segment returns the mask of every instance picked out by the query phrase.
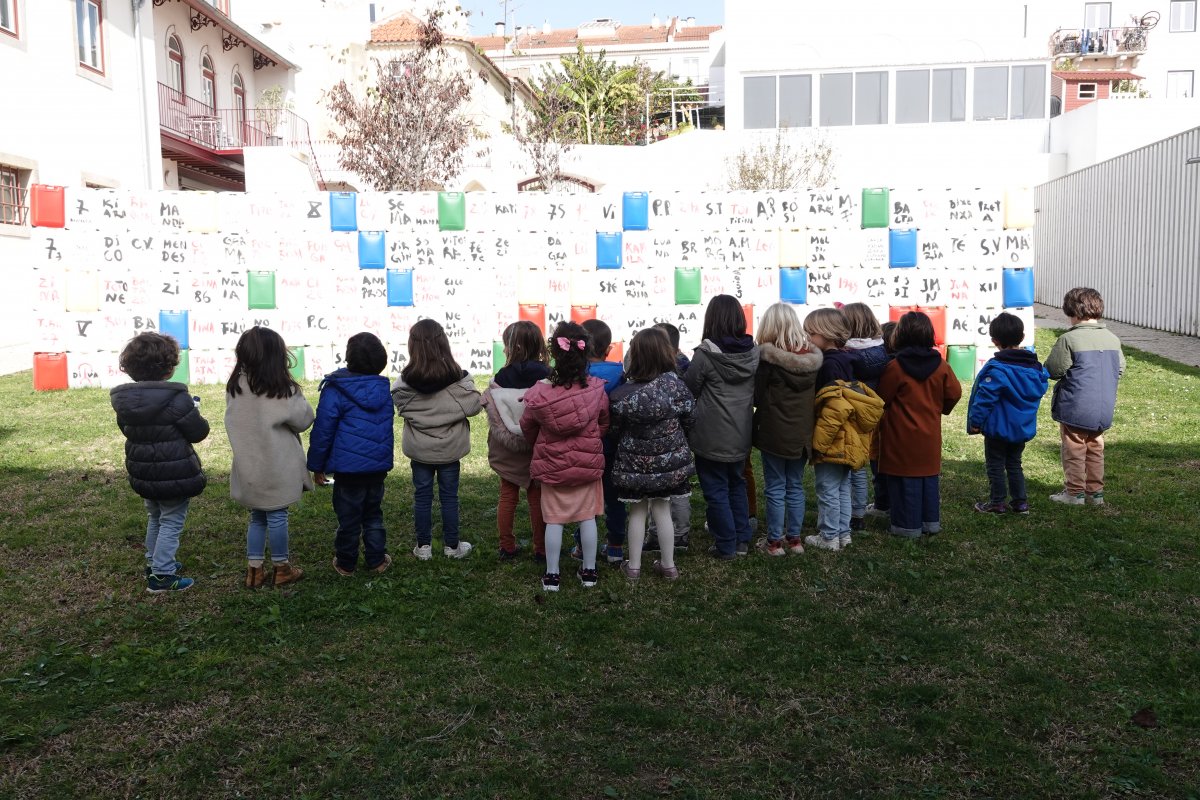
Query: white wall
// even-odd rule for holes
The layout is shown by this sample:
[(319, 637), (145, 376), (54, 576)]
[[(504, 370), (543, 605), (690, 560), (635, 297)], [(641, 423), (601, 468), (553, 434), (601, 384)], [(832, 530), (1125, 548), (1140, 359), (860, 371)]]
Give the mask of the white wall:
[(1063, 173), (1077, 171), (1200, 125), (1200, 105), (1193, 99), (1178, 99), (1147, 98), (1134, 100), (1103, 100), (1091, 103), (1051, 120), (1051, 150), (1067, 154)]
[(286, 147), (248, 147), (243, 149), (245, 165), (246, 192), (312, 192), (314, 188), (314, 180), (309, 168), (308, 155)]

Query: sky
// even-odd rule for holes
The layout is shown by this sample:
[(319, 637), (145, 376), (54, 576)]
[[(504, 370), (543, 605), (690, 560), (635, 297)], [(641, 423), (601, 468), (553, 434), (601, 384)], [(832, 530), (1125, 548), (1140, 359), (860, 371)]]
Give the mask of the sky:
[[(533, 25), (539, 27), (547, 20), (555, 29), (576, 27), (581, 23), (599, 17), (613, 18), (624, 24), (649, 24), (651, 17), (656, 15), (665, 21), (673, 15), (683, 18), (694, 16), (698, 25), (723, 25), (724, 0), (626, 0), (507, 0), (510, 23), (519, 26)], [(504, 19), (504, 0), (456, 0), (468, 12), (472, 35), (486, 35), (492, 31), (495, 23)]]

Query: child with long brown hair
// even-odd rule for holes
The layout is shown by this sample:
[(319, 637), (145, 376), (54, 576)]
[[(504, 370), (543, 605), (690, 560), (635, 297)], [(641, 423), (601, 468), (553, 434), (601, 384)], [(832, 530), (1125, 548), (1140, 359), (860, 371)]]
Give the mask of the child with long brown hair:
[(519, 321), (508, 326), (503, 334), (505, 366), (497, 372), (482, 398), (489, 424), (488, 445), (489, 466), (500, 476), (500, 493), (497, 515), (500, 560), (509, 561), (517, 557), (519, 549), (514, 533), (516, 510), (522, 487), (526, 492), (535, 560), (545, 561), (545, 526), (541, 510), (541, 486), (530, 477), (531, 447), (521, 431), (520, 420), (524, 410), (523, 397), (533, 385), (549, 376), (548, 358), (545, 342), (537, 325), (528, 321)]
[(313, 490), (299, 433), (309, 428), (314, 422), (314, 411), (289, 371), (293, 359), (280, 335), (270, 328), (254, 327), (244, 331), (235, 348), (236, 362), (226, 386), (225, 426), (233, 452), (230, 486), (230, 497), (250, 509), (250, 520), (247, 532), (247, 569), (244, 586), (254, 589), (263, 586), (267, 579), (263, 566), (268, 537), (274, 570), (270, 581), (277, 587), (299, 580), (305, 573), (289, 561), (288, 506), (300, 500), (303, 492)]
[(542, 484), (541, 506), (546, 525), (546, 571), (542, 579), (543, 591), (558, 591), (560, 584), (559, 564), (564, 523), (579, 522), (582, 562), (577, 574), (585, 588), (596, 586), (597, 528), (595, 517), (604, 511), (603, 477), (605, 466), (602, 438), (609, 428), (609, 407), (604, 380), (588, 376), (588, 354), (591, 343), (590, 335), (578, 323), (560, 322), (547, 342), (555, 362), (549, 377), (530, 388), (524, 396), (525, 410), (520, 422), (523, 433), (533, 447), (530, 476)]
[(411, 327), (408, 344), (408, 362), (393, 385), (391, 394), (398, 414), (403, 418), (402, 451), (410, 460), (414, 491), (415, 557), (425, 562), (432, 557), (432, 502), (435, 477), (438, 485), (442, 524), (443, 556), (462, 560), (470, 554), (473, 545), (460, 540), (458, 491), (461, 459), (469, 453), (471, 448), (469, 418), (481, 411), (481, 397), (470, 376), (455, 360), (443, 327), (433, 319), (422, 319)]

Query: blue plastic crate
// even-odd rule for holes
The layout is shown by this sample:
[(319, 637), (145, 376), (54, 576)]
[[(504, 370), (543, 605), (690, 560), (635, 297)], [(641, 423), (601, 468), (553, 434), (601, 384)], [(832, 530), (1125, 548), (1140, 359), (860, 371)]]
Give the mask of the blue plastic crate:
[(383, 231), (360, 231), (358, 235), (358, 260), (360, 269), (384, 269), (386, 265), (386, 237)]
[(185, 310), (161, 310), (159, 316), (159, 333), (174, 338), (182, 350), (189, 350), (189, 312)]
[(387, 274), (387, 282), (386, 286), (387, 298), (387, 305), (391, 307), (410, 307), (414, 305), (413, 284), (413, 270), (388, 269)]
[(1032, 268), (1005, 268), (1003, 272), (1002, 287), (1004, 307), (1028, 307), (1034, 305), (1034, 277)]
[(783, 267), (779, 271), (780, 301), (794, 304), (805, 304), (807, 300), (808, 282), (808, 269), (802, 268)]
[(357, 231), (356, 204), (356, 193), (350, 192), (329, 192), (329, 198), (331, 231)]
[(889, 266), (893, 268), (909, 268), (917, 266), (918, 255), (917, 238), (917, 230), (913, 229), (889, 230)]
[(648, 230), (649, 216), (649, 193), (645, 192), (634, 191), (624, 193), (622, 208), (623, 230)]
[(596, 262), (597, 269), (618, 269), (622, 267), (623, 246), (622, 233), (596, 232)]

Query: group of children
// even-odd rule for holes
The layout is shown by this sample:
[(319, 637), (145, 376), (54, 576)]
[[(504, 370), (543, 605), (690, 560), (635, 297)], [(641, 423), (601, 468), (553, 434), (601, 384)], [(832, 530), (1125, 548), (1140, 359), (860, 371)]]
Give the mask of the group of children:
[[(289, 559), (288, 508), (316, 485), (330, 485), (337, 522), (332, 567), (342, 577), (355, 574), (361, 544), (367, 572), (382, 573), (392, 565), (381, 507), (387, 473), (393, 468), (394, 414), (403, 418), (402, 452), (411, 461), (417, 560), (431, 559), (433, 485), (437, 480), (444, 557), (465, 559), (473, 546), (460, 538), (458, 492), (461, 460), (471, 451), (469, 418), (487, 409), (489, 463), (500, 479), (497, 525), (501, 560), (519, 557), (514, 528), (521, 489), (526, 491), (535, 561), (544, 562), (543, 590), (558, 591), (564, 526), (577, 523), (578, 578), (585, 587), (597, 585), (598, 516), (606, 517), (605, 558), (633, 582), (640, 578), (644, 550), (658, 549), (651, 571), (669, 581), (679, 577), (674, 551), (689, 547), (691, 476), (696, 475), (704, 497), (712, 557), (727, 561), (748, 553), (755, 527), (746, 480), (752, 447), (761, 453), (768, 534), (759, 545), (771, 556), (847, 548), (869, 514), (888, 515), (892, 534), (912, 538), (940, 533), (941, 420), (961, 399), (961, 384), (936, 349), (931, 320), (915, 310), (882, 327), (864, 304), (814, 310), (801, 322), (792, 306), (780, 302), (765, 310), (754, 339), (738, 299), (720, 294), (707, 305), (700, 344), (689, 361), (678, 349), (678, 330), (666, 323), (639, 331), (630, 340), (625, 362), (610, 362), (611, 333), (603, 321), (560, 322), (547, 339), (533, 322), (515, 322), (502, 334), (506, 363), (482, 394), (454, 358), (443, 327), (428, 318), (410, 328), (407, 364), (392, 386), (383, 375), (388, 353), (374, 333), (358, 333), (347, 342), (344, 367), (324, 377), (315, 413), (289, 372), (290, 355), (279, 333), (257, 326), (242, 334), (226, 390), (225, 426), (233, 452), (229, 494), (248, 509), (246, 588), (287, 585), (304, 575)], [(1085, 288), (1068, 291), (1062, 306), (1073, 326), (1055, 345), (1044, 367), (1023, 347), (1022, 320), (1002, 312), (990, 325), (997, 353), (977, 375), (969, 403), (967, 432), (983, 434), (990, 498), (974, 506), (983, 513), (1029, 512), (1021, 458), (1050, 376), (1058, 380), (1051, 409), (1060, 426), (1065, 487), (1050, 499), (1067, 504), (1103, 504), (1103, 432), (1110, 427), (1124, 361), (1119, 341), (1103, 327), (1101, 295)], [(194, 447), (210, 430), (185, 384), (169, 381), (180, 356), (172, 338), (143, 332), (121, 353), (121, 368), (135, 381), (112, 389), (112, 403), (124, 435), (130, 483), (148, 509), (145, 575), (150, 592), (179, 591), (191, 586), (175, 556), (189, 501), (207, 483)], [(805, 501), (803, 471), (812, 462), (818, 507), (817, 533), (802, 536)], [(873, 476), (875, 503), (868, 504), (868, 468)], [(312, 426), (307, 455), (298, 434)], [(263, 567), (269, 549), (273, 570)]]

